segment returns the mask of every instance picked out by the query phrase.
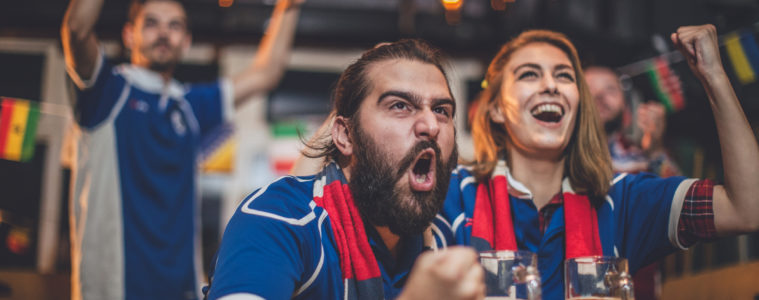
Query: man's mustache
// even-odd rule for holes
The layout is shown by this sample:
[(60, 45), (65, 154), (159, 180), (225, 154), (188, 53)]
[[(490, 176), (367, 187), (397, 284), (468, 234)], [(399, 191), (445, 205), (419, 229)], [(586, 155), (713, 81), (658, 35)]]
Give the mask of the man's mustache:
[(417, 143), (413, 148), (409, 150), (405, 157), (400, 161), (398, 165), (400, 166), (396, 178), (400, 178), (411, 165), (415, 160), (418, 155), (423, 151), (431, 147), (435, 153), (435, 160), (430, 163), (437, 165), (441, 160), (441, 152), (440, 148), (436, 142), (427, 140), (425, 140)]
[(160, 38), (155, 42), (153, 43), (151, 47), (154, 48), (156, 48), (160, 46), (170, 47), (171, 46), (167, 38)]

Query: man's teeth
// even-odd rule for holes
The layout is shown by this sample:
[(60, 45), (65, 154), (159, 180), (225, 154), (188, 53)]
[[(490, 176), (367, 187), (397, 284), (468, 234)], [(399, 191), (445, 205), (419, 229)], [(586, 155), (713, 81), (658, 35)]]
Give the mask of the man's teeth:
[(427, 174), (423, 174), (415, 176), (417, 182), (419, 183), (423, 183), (427, 181)]
[(560, 115), (563, 115), (562, 109), (559, 105), (555, 104), (545, 103), (547, 104), (541, 104), (534, 108), (531, 112), (533, 116), (537, 115), (544, 112), (552, 112), (556, 113)]

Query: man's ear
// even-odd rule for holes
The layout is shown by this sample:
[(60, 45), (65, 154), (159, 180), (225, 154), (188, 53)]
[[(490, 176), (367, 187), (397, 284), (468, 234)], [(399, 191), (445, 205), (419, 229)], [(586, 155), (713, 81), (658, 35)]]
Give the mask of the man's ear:
[(505, 120), (504, 114), (501, 108), (501, 105), (499, 105), (500, 101), (496, 99), (497, 100), (490, 103), (488, 109), (491, 120), (495, 123), (504, 124)]
[(129, 23), (125, 24), (122, 30), (122, 39), (123, 43), (126, 48), (127, 49), (131, 51), (133, 49), (134, 37), (134, 26), (132, 23)]
[(192, 41), (192, 34), (188, 31), (182, 43), (182, 55), (185, 56), (188, 52), (190, 48)]
[(337, 116), (334, 121), (334, 123), (331, 130), (333, 142), (344, 157), (351, 157), (353, 151), (352, 138), (350, 134), (350, 123), (348, 119), (342, 116)]

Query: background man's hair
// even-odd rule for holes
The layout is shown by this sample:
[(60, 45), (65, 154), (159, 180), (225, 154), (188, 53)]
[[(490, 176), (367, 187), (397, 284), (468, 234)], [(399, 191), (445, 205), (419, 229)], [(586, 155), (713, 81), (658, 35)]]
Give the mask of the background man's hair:
[[(131, 0), (129, 6), (127, 17), (127, 24), (134, 24), (138, 15), (141, 11), (146, 2), (157, 1), (170, 1), (178, 3), (184, 8), (185, 6), (183, 1), (177, 0)], [(190, 27), (189, 16), (186, 21), (187, 30), (189, 31)], [(185, 14), (188, 14), (187, 10), (185, 8)]]

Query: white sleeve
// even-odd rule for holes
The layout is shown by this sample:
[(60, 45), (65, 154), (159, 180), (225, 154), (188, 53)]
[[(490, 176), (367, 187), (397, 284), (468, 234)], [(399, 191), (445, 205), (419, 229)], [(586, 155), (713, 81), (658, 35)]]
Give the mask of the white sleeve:
[(221, 78), (219, 84), (221, 92), (222, 120), (227, 123), (232, 122), (235, 113), (234, 102), (234, 88), (231, 81), (227, 78)]
[(686, 179), (681, 182), (677, 188), (674, 194), (671, 205), (668, 228), (668, 238), (673, 245), (683, 250), (689, 249), (681, 244), (680, 245), (678, 234), (678, 226), (682, 210), (685, 197), (690, 188), (697, 179)]

